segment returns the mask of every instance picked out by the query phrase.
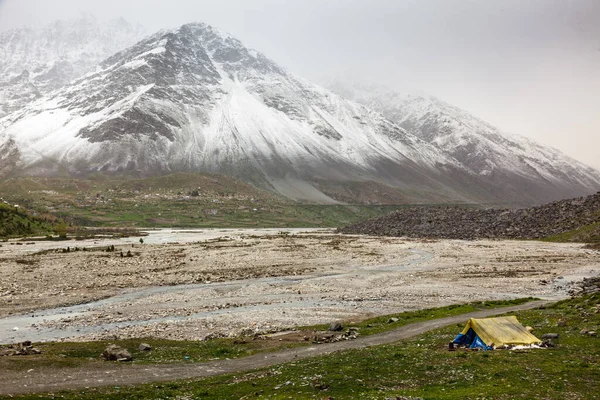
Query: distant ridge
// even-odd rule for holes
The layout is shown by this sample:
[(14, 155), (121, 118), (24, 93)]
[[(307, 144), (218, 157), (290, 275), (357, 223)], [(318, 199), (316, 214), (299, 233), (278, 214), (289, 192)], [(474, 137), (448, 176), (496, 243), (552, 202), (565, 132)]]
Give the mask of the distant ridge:
[(455, 159), (471, 172), (484, 178), (490, 183), (501, 188), (506, 198), (519, 199), (524, 203), (539, 203), (590, 194), (600, 190), (600, 171), (576, 160), (551, 147), (540, 144), (521, 136), (506, 134), (488, 123), (459, 108), (427, 94), (401, 93), (378, 86), (350, 85), (334, 80), (327, 83), (330, 89), (379, 112), (411, 133), (431, 144)]

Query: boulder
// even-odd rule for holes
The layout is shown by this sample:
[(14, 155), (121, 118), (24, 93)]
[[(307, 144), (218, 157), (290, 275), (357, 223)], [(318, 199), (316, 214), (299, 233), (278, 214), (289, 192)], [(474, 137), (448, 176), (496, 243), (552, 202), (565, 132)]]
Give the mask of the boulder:
[(148, 352), (146, 351), (151, 351), (152, 349), (151, 345), (150, 345), (146, 343), (141, 343), (138, 348), (140, 350), (138, 351), (143, 351)]
[(127, 350), (118, 346), (113, 344), (109, 344), (103, 352), (101, 356), (108, 361), (132, 361), (132, 357), (131, 353)]
[(332, 322), (329, 327), (328, 330), (334, 332), (338, 331), (342, 331), (343, 329), (343, 325), (339, 322)]

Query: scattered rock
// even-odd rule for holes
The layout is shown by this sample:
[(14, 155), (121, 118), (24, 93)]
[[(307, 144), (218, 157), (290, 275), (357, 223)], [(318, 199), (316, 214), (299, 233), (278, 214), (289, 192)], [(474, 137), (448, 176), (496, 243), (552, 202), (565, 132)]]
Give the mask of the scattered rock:
[(570, 290), (569, 294), (572, 296), (576, 296), (580, 295), (591, 294), (600, 292), (600, 277), (592, 277), (590, 278), (584, 278), (582, 282), (581, 282), (575, 287)]
[(557, 322), (557, 326), (559, 327), (563, 327), (567, 325), (566, 321), (561, 319)]
[(593, 337), (597, 336), (597, 332), (595, 331), (588, 331), (587, 334), (589, 336), (595, 336)]
[(14, 345), (8, 345), (10, 346), (0, 348), (0, 356), (21, 356), (41, 354), (43, 353), (40, 349), (33, 347), (31, 341), (27, 341)]
[(343, 329), (343, 325), (339, 322), (332, 322), (329, 327), (328, 330), (333, 332), (342, 331)]
[(132, 357), (131, 353), (127, 350), (118, 346), (113, 344), (109, 344), (103, 352), (101, 356), (108, 361), (132, 361)]
[(388, 323), (394, 323), (399, 321), (399, 319), (394, 317), (388, 319)]

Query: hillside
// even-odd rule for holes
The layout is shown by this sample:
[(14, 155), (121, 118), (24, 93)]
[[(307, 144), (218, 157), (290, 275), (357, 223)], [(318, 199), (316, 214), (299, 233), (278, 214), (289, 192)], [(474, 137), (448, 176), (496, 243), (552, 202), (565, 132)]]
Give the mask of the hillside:
[[(100, 173), (118, 176), (152, 176), (196, 172), (226, 175), (299, 202), (326, 204), (352, 203), (377, 204), (497, 203), (528, 204), (587, 191), (595, 182), (593, 177), (584, 182), (575, 176), (547, 173), (517, 174), (508, 180), (495, 180), (471, 170), (447, 151), (403, 128), (379, 113), (292, 74), (264, 55), (246, 47), (234, 37), (202, 23), (192, 23), (170, 30), (157, 32), (104, 60), (91, 72), (0, 119), (0, 174), (5, 177), (29, 175), (82, 177)], [(546, 161), (560, 170), (564, 164), (557, 159)], [(513, 160), (506, 154), (505, 164)]]
[(140, 178), (109, 176), (98, 174), (89, 178), (16, 177), (0, 182), (0, 192), (8, 194), (4, 198), (42, 213), (53, 213), (76, 226), (132, 227), (335, 227), (390, 212), (399, 207), (395, 205), (340, 205), (298, 204), (286, 198), (255, 187), (235, 179), (213, 174), (181, 173), (158, 177)]
[(18, 205), (9, 204), (6, 202), (0, 202), (0, 238), (23, 237), (38, 235), (47, 235), (53, 233), (53, 222), (57, 221), (51, 216), (45, 216), (41, 217), (36, 213), (32, 213), (25, 210)]
[(543, 239), (571, 241), (598, 241), (600, 237), (597, 233), (600, 225), (600, 192), (594, 195), (575, 199), (559, 201), (536, 207), (516, 210), (500, 209), (470, 209), (459, 207), (412, 207), (399, 210), (388, 215), (365, 221), (339, 229), (341, 233), (434, 238), (461, 239), (502, 238), (507, 239)]

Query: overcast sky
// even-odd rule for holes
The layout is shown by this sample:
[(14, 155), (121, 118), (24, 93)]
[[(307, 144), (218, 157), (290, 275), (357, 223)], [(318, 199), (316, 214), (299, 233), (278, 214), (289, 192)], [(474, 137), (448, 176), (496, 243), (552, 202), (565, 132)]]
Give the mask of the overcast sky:
[(600, 169), (600, 0), (173, 0), (0, 0), (0, 31), (25, 25), (42, 26), (56, 19), (66, 19), (89, 13), (101, 18), (123, 17), (130, 22), (141, 24), (149, 31), (193, 21), (206, 22), (232, 34), (249, 46), (257, 49), (298, 75), (314, 80), (330, 77), (385, 84), (396, 88), (425, 91), (465, 109), (506, 131), (523, 135), (553, 146)]

